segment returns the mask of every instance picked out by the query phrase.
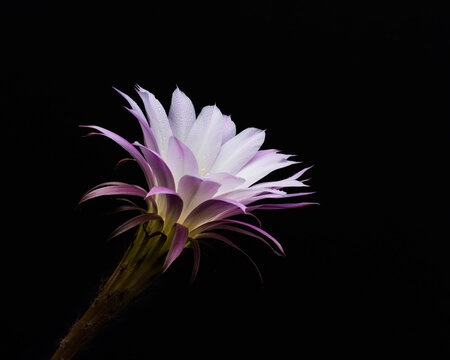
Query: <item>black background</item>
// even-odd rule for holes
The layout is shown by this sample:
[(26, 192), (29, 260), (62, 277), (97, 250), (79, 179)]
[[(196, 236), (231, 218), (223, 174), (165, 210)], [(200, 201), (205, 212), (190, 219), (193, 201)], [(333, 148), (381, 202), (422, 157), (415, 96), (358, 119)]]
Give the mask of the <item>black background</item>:
[[(277, 258), (264, 247), (244, 239), (240, 242), (260, 266), (265, 283), (262, 288), (253, 269), (242, 256), (220, 245), (204, 251), (197, 281), (191, 286), (188, 282), (193, 257), (187, 252), (151, 289), (106, 327), (79, 355), (79, 359), (144, 359), (165, 356), (275, 356), (279, 358), (336, 355), (364, 357), (373, 354), (448, 354), (450, 329), (450, 253), (448, 224), (448, 178), (449, 132), (446, 126), (450, 115), (449, 12), (443, 6), (423, 1), (379, 1), (373, 2), (301, 1), (294, 3), (269, 1), (191, 3), (187, 2), (110, 3), (21, 1), (8, 4), (3, 56), (6, 103), (2, 108), (4, 216), (2, 250), (3, 343), (0, 354), (9, 359), (48, 359), (60, 341), (96, 295), (100, 283), (112, 272), (129, 240), (130, 233), (107, 244), (106, 237), (125, 218), (107, 213), (117, 203), (103, 199), (75, 208), (82, 194), (97, 183), (111, 180), (142, 181), (131, 164), (114, 171), (114, 164), (126, 154), (111, 142), (102, 138), (84, 138), (80, 124), (99, 124), (134, 141), (140, 134), (135, 120), (123, 109), (124, 101), (112, 90), (112, 86), (132, 94), (135, 82), (154, 93), (167, 109), (176, 84), (193, 100), (197, 112), (205, 105), (216, 103), (225, 115), (231, 113), (239, 131), (249, 126), (267, 129), (265, 148), (278, 148), (313, 166), (310, 185), (320, 206), (260, 213), (264, 228), (280, 240), (287, 252), (287, 258)], [(290, 175), (294, 170), (284, 169), (277, 176)]]

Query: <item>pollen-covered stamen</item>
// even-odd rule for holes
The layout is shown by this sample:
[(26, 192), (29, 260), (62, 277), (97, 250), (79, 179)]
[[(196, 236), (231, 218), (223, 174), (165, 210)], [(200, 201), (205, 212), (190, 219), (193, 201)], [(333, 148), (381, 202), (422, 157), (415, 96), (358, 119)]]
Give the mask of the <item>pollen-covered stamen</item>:
[(205, 177), (205, 176), (209, 176), (210, 174), (211, 173), (207, 172), (205, 168), (204, 168), (200, 170), (200, 176)]

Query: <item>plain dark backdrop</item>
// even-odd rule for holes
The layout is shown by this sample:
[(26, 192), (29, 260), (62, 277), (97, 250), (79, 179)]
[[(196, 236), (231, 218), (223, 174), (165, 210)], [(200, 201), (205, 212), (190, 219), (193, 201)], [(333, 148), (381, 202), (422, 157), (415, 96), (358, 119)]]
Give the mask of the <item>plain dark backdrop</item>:
[[(79, 355), (79, 359), (140, 359), (170, 357), (264, 356), (286, 357), (397, 355), (449, 353), (450, 319), (450, 274), (448, 162), (450, 136), (446, 126), (450, 115), (449, 12), (442, 6), (423, 1), (384, 1), (353, 3), (346, 1), (264, 1), (191, 3), (187, 2), (124, 2), (120, 3), (13, 1), (8, 7), (2, 56), (6, 105), (2, 105), (4, 234), (2, 240), (2, 327), (5, 331), (0, 352), (4, 359), (48, 359), (75, 320), (83, 313), (120, 258), (132, 234), (107, 243), (105, 238), (125, 217), (107, 214), (117, 203), (104, 199), (75, 208), (82, 194), (97, 183), (112, 180), (142, 181), (132, 164), (115, 171), (114, 164), (127, 154), (105, 138), (84, 138), (80, 124), (98, 124), (136, 141), (140, 130), (112, 86), (131, 94), (136, 83), (154, 93), (168, 110), (172, 91), (178, 85), (193, 101), (197, 109), (216, 103), (224, 114), (231, 114), (239, 130), (252, 126), (267, 129), (265, 148), (278, 148), (313, 166), (310, 185), (320, 206), (260, 213), (264, 228), (278, 238), (285, 248), (288, 257), (279, 259), (262, 246), (241, 238), (240, 242), (259, 265), (266, 284), (262, 288), (253, 269), (240, 254), (219, 245), (205, 251), (196, 283), (189, 285), (192, 256), (187, 252), (151, 289), (112, 322)], [(278, 175), (289, 175), (294, 169), (284, 169)]]

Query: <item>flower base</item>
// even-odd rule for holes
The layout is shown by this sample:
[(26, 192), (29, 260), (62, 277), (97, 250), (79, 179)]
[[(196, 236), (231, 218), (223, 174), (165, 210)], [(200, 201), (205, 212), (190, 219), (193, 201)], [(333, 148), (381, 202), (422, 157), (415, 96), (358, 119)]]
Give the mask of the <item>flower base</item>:
[(156, 277), (160, 275), (164, 259), (164, 254), (169, 242), (166, 236), (160, 232), (161, 223), (156, 221), (148, 223), (145, 227), (141, 226), (137, 232), (135, 240), (130, 245), (116, 269), (100, 291), (98, 295), (89, 308), (71, 329), (69, 333), (61, 342), (51, 360), (68, 360), (73, 358), (83, 346), (87, 342), (93, 337), (102, 326), (117, 314), (146, 289)]

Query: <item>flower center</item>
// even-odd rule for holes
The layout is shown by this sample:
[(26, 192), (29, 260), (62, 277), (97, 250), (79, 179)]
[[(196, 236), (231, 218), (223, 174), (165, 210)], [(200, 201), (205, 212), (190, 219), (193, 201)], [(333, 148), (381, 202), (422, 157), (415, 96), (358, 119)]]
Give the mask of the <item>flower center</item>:
[(210, 175), (210, 173), (205, 171), (207, 170), (204, 168), (200, 170), (200, 176), (204, 177)]

